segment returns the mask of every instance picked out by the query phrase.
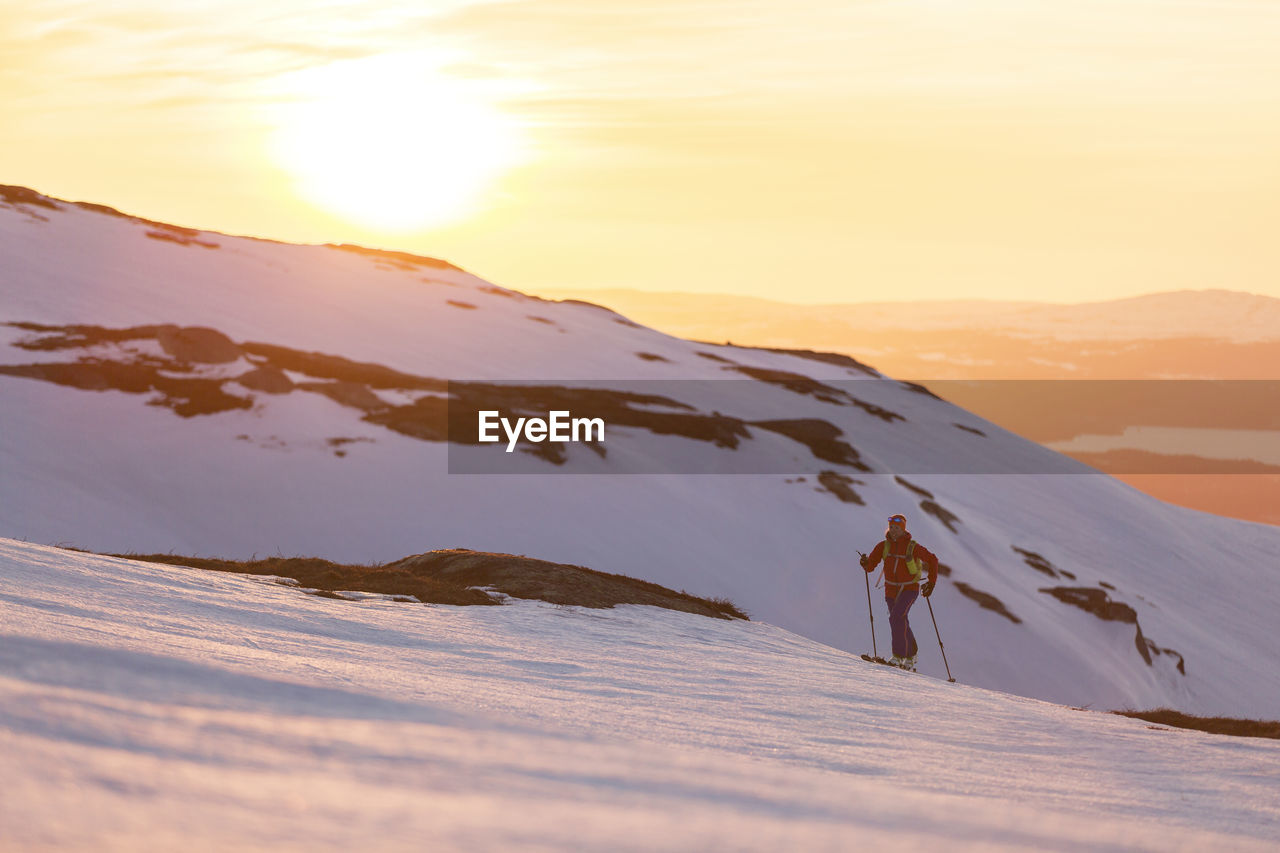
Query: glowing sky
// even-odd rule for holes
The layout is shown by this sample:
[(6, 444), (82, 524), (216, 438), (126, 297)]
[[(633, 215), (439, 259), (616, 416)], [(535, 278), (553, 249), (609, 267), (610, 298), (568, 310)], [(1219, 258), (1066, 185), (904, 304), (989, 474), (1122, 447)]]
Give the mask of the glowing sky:
[(0, 180), (181, 224), (290, 240), (359, 242), (438, 255), (513, 288), (618, 287), (739, 293), (800, 302), (983, 297), (1075, 301), (1170, 289), (1220, 287), (1280, 295), (1280, 4), (1264, 0), (846, 1), (563, 0), (334, 3), (219, 0), (92, 2), (0, 0)]

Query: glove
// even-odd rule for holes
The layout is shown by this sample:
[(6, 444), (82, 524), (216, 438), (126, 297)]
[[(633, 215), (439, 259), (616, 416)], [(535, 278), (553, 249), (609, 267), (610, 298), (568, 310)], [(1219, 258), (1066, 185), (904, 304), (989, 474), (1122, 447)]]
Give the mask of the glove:
[(869, 562), (869, 557), (865, 555), (860, 556), (859, 564), (862, 569), (866, 570)]
[(924, 598), (929, 598), (933, 593), (936, 581), (929, 581), (924, 584), (921, 591)]

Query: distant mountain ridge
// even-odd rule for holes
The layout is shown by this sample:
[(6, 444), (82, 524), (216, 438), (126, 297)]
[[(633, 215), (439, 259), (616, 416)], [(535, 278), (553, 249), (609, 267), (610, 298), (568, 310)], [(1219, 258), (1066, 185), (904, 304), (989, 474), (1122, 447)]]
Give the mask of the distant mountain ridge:
[(547, 290), (548, 295), (589, 299), (646, 318), (661, 318), (657, 324), (679, 329), (682, 323), (698, 322), (705, 326), (714, 316), (727, 323), (750, 321), (781, 324), (807, 320), (821, 326), (844, 324), (858, 329), (893, 328), (940, 331), (953, 330), (997, 332), (1020, 337), (1049, 337), (1061, 340), (1143, 340), (1177, 338), (1209, 338), (1241, 344), (1280, 340), (1280, 298), (1224, 289), (1190, 290), (1154, 293), (1097, 302), (1058, 304), (1029, 301), (965, 300), (880, 301), (814, 304), (789, 303), (755, 297), (677, 292), (654, 292), (622, 289), (572, 290)]
[[(1219, 289), (1161, 293), (1073, 305), (973, 300), (803, 305), (751, 297), (603, 290), (550, 292), (595, 299), (655, 328), (688, 338), (781, 348), (803, 346), (844, 353), (868, 362), (891, 375), (928, 384), (956, 380), (1280, 380), (1280, 299)], [(1213, 465), (1184, 458), (1149, 456), (1141, 468), (1122, 466), (1139, 458), (1132, 453), (1072, 456), (1114, 474), (1158, 498), (1209, 512), (1280, 526), (1280, 477), (1258, 463), (1248, 476), (1188, 472), (1215, 470)], [(1045, 437), (1017, 429), (1018, 413), (1007, 405), (990, 407), (953, 382), (941, 394), (978, 414), (1039, 442)], [(1042, 417), (1071, 419), (1071, 403), (1049, 399)], [(1180, 453), (1194, 455), (1197, 439), (1191, 439)], [(1134, 421), (1127, 426), (1159, 426), (1159, 421)], [(1127, 448), (1140, 454), (1149, 447)]]

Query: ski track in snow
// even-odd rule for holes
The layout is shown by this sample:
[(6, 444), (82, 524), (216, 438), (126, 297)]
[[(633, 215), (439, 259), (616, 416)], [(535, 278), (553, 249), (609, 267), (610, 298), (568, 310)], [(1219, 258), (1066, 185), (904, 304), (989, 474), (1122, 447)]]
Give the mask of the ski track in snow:
[(1149, 728), (1146, 723), (892, 671), (764, 623), (727, 622), (647, 607), (590, 610), (531, 602), (472, 608), (320, 599), (264, 579), (106, 558), (0, 539), (0, 846), (123, 849), (508, 849), (916, 849), (1176, 850), (1271, 849), (1280, 841), (1280, 743)]

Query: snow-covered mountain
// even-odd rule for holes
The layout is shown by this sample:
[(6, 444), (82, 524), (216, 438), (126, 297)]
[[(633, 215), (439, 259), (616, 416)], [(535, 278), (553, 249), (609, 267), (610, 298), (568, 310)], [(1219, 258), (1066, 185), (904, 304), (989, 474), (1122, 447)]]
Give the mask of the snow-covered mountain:
[[(841, 649), (863, 651), (871, 645), (857, 554), (879, 541), (887, 514), (904, 511), (917, 538), (941, 556), (948, 573), (932, 600), (954, 672), (963, 682), (1092, 708), (1171, 706), (1194, 713), (1271, 717), (1280, 706), (1279, 637), (1271, 628), (1280, 598), (1274, 575), (1280, 530), (1171, 507), (847, 358), (694, 343), (652, 331), (597, 305), (542, 300), (495, 286), (442, 261), (351, 247), (289, 245), (178, 228), (7, 187), (0, 202), (0, 535), (107, 551), (165, 551), (226, 556), (308, 553), (346, 561), (388, 560), (451, 545), (517, 553), (635, 576), (702, 595), (729, 597), (756, 618)], [(520, 475), (451, 475), (480, 457), (478, 445), (445, 446), (450, 412), (492, 402), (525, 413), (552, 402), (603, 408), (613, 419), (603, 453), (587, 446), (495, 457)], [(943, 673), (925, 609), (914, 619), (926, 674)], [(880, 594), (873, 589), (881, 649), (888, 640)], [(748, 471), (731, 476), (694, 476), (690, 470)]]
[(0, 846), (13, 849), (580, 850), (1005, 850), (1267, 850), (1280, 840), (1280, 804), (1273, 786), (1280, 742), (1171, 729), (889, 670), (767, 624), (713, 619), (640, 605), (599, 611), (522, 601), (500, 608), (321, 599), (261, 578), (125, 561), (0, 539), (0, 775)]

